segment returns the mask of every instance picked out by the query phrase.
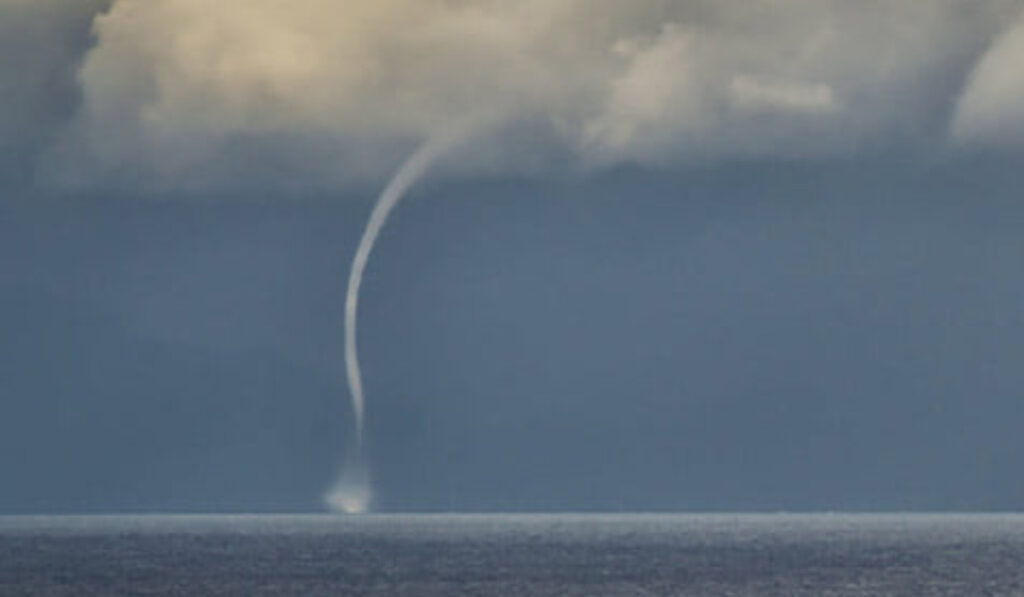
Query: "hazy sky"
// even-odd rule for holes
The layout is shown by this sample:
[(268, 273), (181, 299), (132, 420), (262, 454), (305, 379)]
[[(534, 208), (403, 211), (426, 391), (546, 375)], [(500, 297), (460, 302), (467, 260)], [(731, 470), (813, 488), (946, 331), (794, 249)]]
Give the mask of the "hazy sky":
[(459, 126), (471, 131), (396, 210), (370, 260), (360, 307), (360, 341), (377, 506), (384, 509), (1018, 509), (1024, 502), (1018, 455), (1023, 451), (1024, 325), (1024, 206), (1019, 193), (1024, 140), (1024, 3), (1006, 0), (804, 1), (433, 0), (202, 2), (198, 0), (0, 0), (0, 512), (147, 510), (316, 510), (352, 437), (342, 358), (342, 310), (348, 266), (375, 196), (397, 166), (419, 145)]

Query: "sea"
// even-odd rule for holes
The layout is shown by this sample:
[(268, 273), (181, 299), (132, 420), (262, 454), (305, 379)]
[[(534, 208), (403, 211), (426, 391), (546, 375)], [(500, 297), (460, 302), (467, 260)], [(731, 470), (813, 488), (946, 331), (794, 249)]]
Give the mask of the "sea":
[(596, 596), (698, 595), (702, 596), (977, 595), (1024, 595), (1024, 514), (639, 514), (464, 514), (266, 515), (0, 516), (0, 595), (223, 595)]

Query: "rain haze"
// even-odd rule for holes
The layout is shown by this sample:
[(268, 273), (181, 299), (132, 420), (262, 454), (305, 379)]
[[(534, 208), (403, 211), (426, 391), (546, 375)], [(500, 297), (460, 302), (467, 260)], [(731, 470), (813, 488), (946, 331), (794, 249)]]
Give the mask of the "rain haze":
[[(421, 0), (203, 2), (198, 0), (0, 0), (0, 514), (104, 512), (323, 512), (336, 481), (352, 469), (378, 511), (646, 511), (1019, 510), (1023, 505), (1024, 389), (1024, 203), (1020, 193), (1024, 140), (1024, 5), (1018, 0), (809, 1)], [(380, 234), (365, 233), (376, 204)], [(366, 271), (351, 275), (361, 253)]]

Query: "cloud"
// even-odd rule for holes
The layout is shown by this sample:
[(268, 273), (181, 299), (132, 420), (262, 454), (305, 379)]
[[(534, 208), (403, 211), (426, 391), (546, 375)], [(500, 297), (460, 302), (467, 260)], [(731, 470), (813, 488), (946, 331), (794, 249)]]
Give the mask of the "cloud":
[(841, 106), (835, 97), (833, 90), (829, 85), (821, 84), (778, 82), (767, 82), (743, 75), (738, 75), (732, 79), (730, 89), (734, 103), (738, 109), (759, 112), (786, 112), (816, 114), (834, 112)]
[(78, 97), (74, 74), (89, 44), (89, 29), (93, 16), (108, 3), (104, 0), (0, 0), (0, 187), (29, 182), (37, 155), (59, 132), (62, 127), (73, 115)]
[(952, 126), (952, 133), (956, 139), (966, 144), (977, 145), (993, 144), (998, 145), (1019, 144), (1024, 142), (1024, 12), (1021, 12), (1014, 25), (994, 42), (971, 73), (966, 87), (958, 102), (956, 114)]
[[(789, 154), (804, 151), (811, 136), (828, 136), (829, 129), (842, 125), (838, 118), (841, 104), (831, 84), (822, 81), (827, 74), (800, 62), (794, 54), (807, 53), (808, 48), (788, 47), (783, 39), (745, 40), (734, 22), (728, 27), (686, 27), (670, 22), (652, 39), (637, 38), (620, 40), (613, 49), (624, 58), (627, 65), (610, 79), (603, 109), (586, 123), (584, 152), (603, 162), (631, 161), (664, 162), (683, 156), (747, 154)], [(784, 143), (763, 147), (762, 142), (787, 131), (800, 133)], [(822, 31), (815, 31), (797, 44), (819, 45), (823, 42)]]
[(83, 102), (74, 122), (51, 152), (49, 174), (66, 182), (186, 186), (279, 184), (282, 179), (334, 186), (381, 179), (421, 141), (467, 121), (491, 122), (489, 130), (442, 167), (457, 173), (542, 171), (553, 168), (598, 168), (617, 163), (665, 164), (712, 159), (841, 155), (887, 145), (928, 145), (945, 133), (962, 74), (1022, 3), (1016, 0), (944, 0), (847, 3), (839, 0), (685, 1), (657, 0), (525, 0), (513, 3), (494, 0), (258, 0), (213, 4), (199, 0), (119, 0), (93, 24), (97, 40), (79, 74)]

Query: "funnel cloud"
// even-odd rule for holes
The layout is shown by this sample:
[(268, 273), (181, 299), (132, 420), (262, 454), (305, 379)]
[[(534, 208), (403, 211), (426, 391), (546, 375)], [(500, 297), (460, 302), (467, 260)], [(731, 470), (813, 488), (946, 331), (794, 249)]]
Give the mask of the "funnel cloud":
[(369, 257), (380, 232), (392, 211), (413, 184), (423, 177), (432, 163), (449, 149), (471, 129), (460, 126), (423, 144), (398, 170), (383, 191), (374, 206), (352, 262), (346, 295), (344, 315), (345, 333), (344, 351), (346, 376), (351, 397), (355, 431), (354, 453), (345, 466), (335, 487), (327, 496), (326, 501), (332, 508), (348, 513), (359, 513), (367, 510), (372, 499), (369, 464), (365, 457), (364, 435), (365, 397), (357, 349), (357, 319), (360, 288)]

